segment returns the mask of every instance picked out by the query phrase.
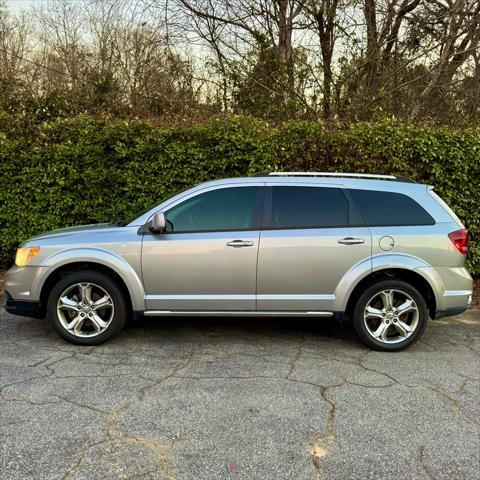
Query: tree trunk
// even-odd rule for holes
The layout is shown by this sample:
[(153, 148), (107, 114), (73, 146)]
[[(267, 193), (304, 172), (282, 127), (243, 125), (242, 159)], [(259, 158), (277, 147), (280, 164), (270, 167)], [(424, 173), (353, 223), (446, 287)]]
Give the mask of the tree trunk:
[(289, 0), (278, 0), (278, 43), (277, 48), (279, 60), (287, 76), (288, 87), (291, 93), (293, 93), (295, 87), (294, 82), (293, 48), (292, 43), (292, 17), (288, 14)]
[(378, 35), (375, 0), (364, 0), (364, 14), (366, 22), (367, 32), (366, 70), (366, 88), (367, 96), (370, 97), (374, 96), (376, 92), (378, 84), (378, 65), (379, 61), (378, 42)]

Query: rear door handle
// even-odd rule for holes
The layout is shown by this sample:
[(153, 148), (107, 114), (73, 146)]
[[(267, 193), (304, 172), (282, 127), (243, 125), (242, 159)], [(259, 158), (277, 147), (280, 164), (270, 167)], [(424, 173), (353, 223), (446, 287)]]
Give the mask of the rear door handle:
[(234, 247), (246, 247), (253, 246), (253, 241), (235, 240), (227, 242), (227, 246)]
[(344, 238), (337, 241), (341, 244), (347, 245), (364, 244), (365, 242), (365, 240), (361, 238), (347, 237)]

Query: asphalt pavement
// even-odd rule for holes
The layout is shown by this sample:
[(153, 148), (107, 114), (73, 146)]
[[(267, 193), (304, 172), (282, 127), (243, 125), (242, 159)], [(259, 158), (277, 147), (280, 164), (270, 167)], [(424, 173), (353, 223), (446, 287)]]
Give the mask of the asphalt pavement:
[(57, 337), (46, 321), (12, 316), (0, 309), (0, 479), (152, 479), (177, 480), (256, 479), (336, 479), (404, 479), (447, 480), (480, 479), (480, 310), (471, 310), (461, 316), (430, 322), (423, 339), (404, 352), (382, 353), (370, 350), (358, 341), (350, 327), (326, 319), (160, 318), (131, 323), (120, 335), (99, 347), (75, 347)]

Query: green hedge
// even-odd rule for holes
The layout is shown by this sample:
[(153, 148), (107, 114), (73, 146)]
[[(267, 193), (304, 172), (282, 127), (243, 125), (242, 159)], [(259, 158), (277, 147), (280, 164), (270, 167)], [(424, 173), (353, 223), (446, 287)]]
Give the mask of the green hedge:
[(348, 127), (325, 128), (322, 124), (294, 121), (275, 126), (255, 119), (243, 117), (216, 118), (206, 124), (182, 127), (160, 127), (144, 122), (80, 117), (41, 124), (26, 137), (8, 129), (8, 121), (0, 121), (0, 263), (9, 264), (18, 243), (36, 233), (68, 225), (107, 221), (128, 216), (177, 191), (199, 182), (214, 178), (236, 176), (267, 169), (312, 170), (382, 173), (408, 175), (419, 181), (434, 185), (435, 189), (465, 222), (472, 236), (468, 267), (475, 274), (480, 274), (480, 249), (478, 239), (480, 232), (479, 186), (480, 174), (480, 129), (457, 131), (447, 128), (421, 128), (384, 123), (358, 123)]

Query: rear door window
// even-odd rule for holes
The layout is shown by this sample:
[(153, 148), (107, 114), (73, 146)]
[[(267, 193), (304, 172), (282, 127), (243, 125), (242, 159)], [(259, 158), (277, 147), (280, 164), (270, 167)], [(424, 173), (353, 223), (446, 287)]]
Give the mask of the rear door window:
[(348, 189), (349, 194), (365, 220), (366, 225), (371, 226), (402, 226), (425, 225), (434, 225), (435, 221), (430, 214), (413, 199), (406, 195), (394, 192)]
[(340, 227), (349, 226), (349, 205), (347, 200), (340, 188), (305, 187), (299, 186), (272, 186), (271, 209), (265, 223), (265, 228), (276, 229), (294, 229)]

